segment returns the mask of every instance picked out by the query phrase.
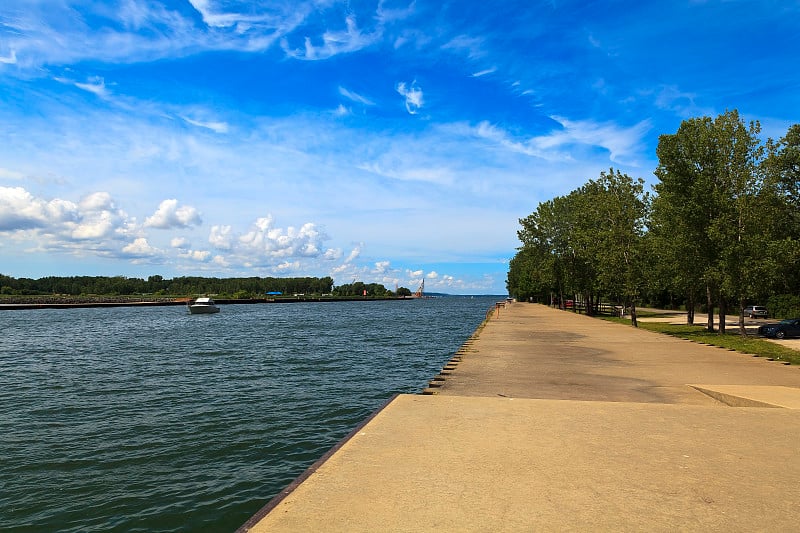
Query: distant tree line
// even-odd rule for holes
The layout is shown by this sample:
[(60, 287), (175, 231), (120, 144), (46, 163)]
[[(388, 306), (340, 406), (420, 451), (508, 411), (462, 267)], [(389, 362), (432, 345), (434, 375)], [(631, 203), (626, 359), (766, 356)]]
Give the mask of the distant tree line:
[(707, 313), (707, 330), (714, 330), (714, 309), (719, 310), (719, 330), (725, 331), (725, 315), (738, 311), (740, 331), (744, 332), (743, 308), (749, 304), (767, 304), (774, 315), (800, 314), (800, 183), (800, 124), (791, 126), (783, 138), (761, 143), (759, 122), (744, 123), (735, 109), (715, 118), (705, 117), (685, 120), (675, 134), (660, 136), (657, 151), (659, 163), (654, 175), (659, 179), (652, 192), (644, 190), (644, 182), (612, 169), (566, 195), (539, 204), (535, 212), (520, 221), (518, 236), (522, 244), (510, 263), (507, 281), (508, 292), (520, 299), (550, 303), (581, 299), (591, 315), (602, 300), (629, 306), (635, 325), (637, 304), (645, 303), (670, 308), (686, 306), (689, 323), (693, 323), (696, 308)]
[[(265, 278), (257, 277), (236, 278), (180, 277), (166, 279), (159, 275), (154, 275), (144, 279), (116, 276), (112, 277), (98, 276), (43, 277), (38, 279), (16, 278), (0, 274), (0, 295), (68, 295), (72, 296), (91, 295), (118, 296), (143, 295), (168, 296), (187, 296), (199, 294), (210, 294), (238, 298), (259, 298), (271, 293), (279, 293), (285, 296), (303, 295), (349, 297), (359, 296), (378, 297), (392, 297), (394, 293), (381, 284), (356, 282), (335, 287), (332, 277)], [(411, 295), (411, 290), (401, 287), (397, 291), (397, 295)]]
[[(333, 294), (337, 296), (346, 297), (359, 296), (386, 297), (394, 295), (390, 290), (386, 289), (384, 285), (375, 283), (366, 284), (362, 282), (355, 282), (351, 284), (346, 284), (338, 286), (333, 289)], [(398, 293), (401, 291), (398, 288)]]
[(272, 278), (250, 277), (243, 278), (181, 277), (166, 279), (159, 275), (150, 276), (146, 280), (121, 276), (108, 277), (100, 276), (43, 277), (38, 279), (22, 278), (18, 279), (0, 274), (0, 293), (14, 295), (33, 295), (52, 294), (75, 295), (139, 295), (144, 294), (184, 296), (198, 294), (216, 294), (242, 298), (251, 297), (262, 297), (268, 292), (278, 292), (289, 295), (298, 294), (308, 294), (319, 295), (332, 293), (334, 281), (331, 277)]

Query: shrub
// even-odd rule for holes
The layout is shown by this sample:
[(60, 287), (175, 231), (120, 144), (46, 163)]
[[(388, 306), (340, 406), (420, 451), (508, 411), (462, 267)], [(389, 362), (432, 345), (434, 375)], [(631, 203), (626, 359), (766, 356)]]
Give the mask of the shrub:
[(767, 305), (767, 308), (771, 317), (776, 318), (787, 318), (800, 317), (800, 296), (786, 294), (782, 295), (775, 295), (769, 298)]

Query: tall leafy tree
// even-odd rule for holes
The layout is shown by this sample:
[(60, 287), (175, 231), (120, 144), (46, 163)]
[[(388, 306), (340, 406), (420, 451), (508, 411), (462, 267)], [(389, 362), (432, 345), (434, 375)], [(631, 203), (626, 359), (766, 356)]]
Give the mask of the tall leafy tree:
[(767, 144), (767, 156), (763, 164), (765, 177), (764, 224), (770, 224), (774, 237), (767, 253), (763, 259), (772, 267), (772, 288), (779, 292), (800, 294), (800, 271), (796, 266), (800, 261), (800, 124), (795, 124), (789, 128), (786, 135), (777, 141), (769, 140)]
[(585, 204), (588, 224), (581, 229), (585, 238), (592, 241), (593, 257), (592, 262), (595, 267), (597, 287), (602, 294), (611, 296), (629, 306), (633, 325), (637, 326), (636, 306), (644, 283), (643, 262), (645, 258), (643, 237), (649, 210), (649, 196), (644, 190), (644, 179), (635, 179), (611, 168), (608, 173), (602, 172), (598, 180), (590, 181), (579, 190)]
[(749, 217), (757, 203), (760, 181), (758, 166), (761, 154), (758, 138), (760, 127), (757, 122), (746, 126), (735, 110), (726, 112), (715, 119), (708, 117), (690, 119), (683, 122), (675, 134), (660, 136), (657, 151), (659, 165), (655, 172), (660, 181), (655, 188), (658, 196), (654, 203), (653, 226), (657, 242), (663, 246), (663, 258), (674, 267), (676, 284), (685, 290), (689, 297), (697, 293), (701, 284), (705, 290), (708, 314), (707, 329), (714, 330), (713, 308), (716, 300), (720, 310), (720, 330), (724, 332), (726, 308), (730, 299), (739, 302), (754, 292), (752, 275), (746, 275), (744, 268), (760, 247), (752, 246), (757, 228)]

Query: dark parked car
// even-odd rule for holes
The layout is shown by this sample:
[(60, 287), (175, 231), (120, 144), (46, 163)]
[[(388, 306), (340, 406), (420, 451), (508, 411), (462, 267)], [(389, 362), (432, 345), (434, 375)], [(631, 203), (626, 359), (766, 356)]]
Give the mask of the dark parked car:
[(785, 319), (777, 323), (766, 324), (759, 327), (758, 330), (758, 335), (780, 339), (791, 337), (800, 337), (800, 318), (793, 318), (791, 319)]
[(768, 313), (766, 308), (762, 306), (749, 306), (744, 309), (744, 316), (751, 318), (768, 318)]

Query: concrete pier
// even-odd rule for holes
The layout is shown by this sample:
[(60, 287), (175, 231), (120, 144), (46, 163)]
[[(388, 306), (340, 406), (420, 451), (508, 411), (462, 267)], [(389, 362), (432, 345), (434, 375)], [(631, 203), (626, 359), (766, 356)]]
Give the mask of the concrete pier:
[(242, 527), (242, 531), (711, 531), (796, 531), (800, 514), (800, 368), (535, 305), (518, 303), (507, 306), (467, 343), (424, 395), (399, 395)]

